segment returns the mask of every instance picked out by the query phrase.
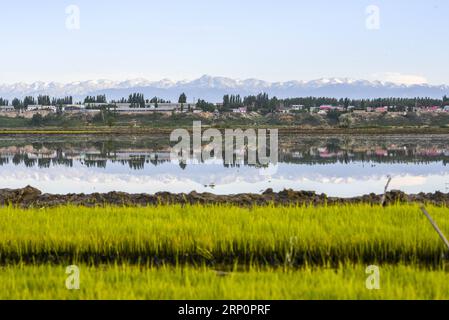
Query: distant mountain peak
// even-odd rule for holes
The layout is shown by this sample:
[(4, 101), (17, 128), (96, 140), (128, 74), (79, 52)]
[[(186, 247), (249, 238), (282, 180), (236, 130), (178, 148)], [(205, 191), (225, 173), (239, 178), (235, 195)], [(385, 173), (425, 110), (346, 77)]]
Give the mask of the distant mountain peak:
[(114, 81), (106, 79), (79, 81), (69, 83), (47, 82), (39, 81), (32, 83), (0, 84), (0, 97), (11, 99), (15, 97), (23, 98), (28, 95), (36, 96), (40, 94), (46, 94), (59, 97), (70, 95), (81, 100), (85, 95), (106, 94), (108, 98), (116, 99), (127, 96), (131, 93), (137, 91), (143, 93), (148, 97), (157, 96), (162, 98), (174, 100), (183, 92), (193, 99), (193, 97), (205, 99), (211, 101), (221, 101), (223, 94), (235, 94), (246, 95), (264, 92), (280, 98), (307, 96), (326, 96), (339, 98), (343, 97), (356, 98), (399, 97), (409, 97), (422, 96), (440, 98), (444, 95), (449, 95), (449, 87), (445, 85), (433, 85), (423, 84), (409, 85), (380, 81), (373, 81), (334, 77), (305, 81), (294, 80), (282, 82), (269, 82), (255, 78), (243, 79), (236, 79), (219, 76), (212, 76), (206, 74), (197, 79), (191, 80), (174, 81), (169, 79), (162, 79), (158, 81), (151, 81), (144, 78), (137, 78), (120, 81)]

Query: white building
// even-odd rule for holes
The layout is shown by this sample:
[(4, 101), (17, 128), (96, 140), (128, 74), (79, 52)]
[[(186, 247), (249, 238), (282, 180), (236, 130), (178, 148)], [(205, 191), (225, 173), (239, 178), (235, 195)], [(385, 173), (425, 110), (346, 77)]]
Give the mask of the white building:
[(179, 103), (158, 103), (156, 108), (155, 104), (151, 104), (152, 110), (156, 112), (181, 112), (179, 111), (185, 112), (195, 109), (196, 105), (195, 103), (183, 103), (185, 104)]
[(66, 104), (68, 105), (63, 105), (64, 108), (73, 108), (84, 109), (86, 108), (85, 105), (79, 104)]
[(15, 111), (15, 108), (12, 106), (0, 106), (0, 112), (11, 112)]
[(290, 105), (292, 106), (284, 107), (282, 106), (276, 110), (280, 113), (289, 114), (289, 113), (301, 111), (306, 109), (304, 105)]
[(79, 112), (81, 111), (85, 111), (86, 109), (85, 105), (76, 104), (72, 104), (70, 105), (66, 105), (62, 106), (62, 111), (68, 112), (71, 111)]
[(31, 111), (42, 110), (42, 105), (28, 105), (26, 109), (27, 111)]
[(247, 108), (245, 107), (239, 107), (241, 108), (233, 109), (232, 112), (235, 113), (240, 113), (244, 114), (247, 113)]
[(131, 112), (135, 110), (133, 109), (141, 109), (139, 108), (131, 108), (131, 104), (129, 103), (115, 103), (112, 109), (118, 112)]
[(305, 106), (303, 105), (291, 105), (290, 108), (291, 111), (300, 111), (305, 110)]
[(280, 108), (276, 110), (280, 113), (287, 114), (291, 113), (291, 109), (290, 108), (286, 108), (282, 107), (284, 108)]
[(98, 108), (105, 107), (111, 104), (107, 103), (85, 103), (85, 107), (88, 108)]
[(36, 105), (35, 105), (28, 105), (26, 109), (28, 111), (48, 111), (55, 112), (57, 111), (57, 107), (55, 106)]
[(153, 103), (145, 105), (145, 108), (136, 107), (132, 107), (131, 103), (116, 103), (114, 108), (116, 112), (127, 113), (137, 113), (160, 112), (177, 112), (182, 109), (185, 113), (189, 108), (193, 109), (196, 105), (185, 103), (187, 104), (175, 103), (158, 103), (157, 105)]

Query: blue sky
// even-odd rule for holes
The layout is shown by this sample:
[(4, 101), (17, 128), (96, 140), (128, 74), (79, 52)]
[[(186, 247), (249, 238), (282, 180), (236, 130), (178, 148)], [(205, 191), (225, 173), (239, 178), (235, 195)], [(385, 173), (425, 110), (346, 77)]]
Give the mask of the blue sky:
[[(326, 77), (343, 77), (413, 83), (449, 84), (449, 18), (449, 1), (445, 0), (378, 0), (316, 0), (312, 1), (286, 0), (269, 1), (259, 0), (167, 0), (161, 1), (119, 0), (39, 0), (2, 0), (0, 4), (0, 34), (1, 44), (0, 67), (0, 83), (47, 81), (68, 82), (93, 79), (122, 80), (141, 77), (153, 80), (168, 78), (175, 80), (196, 78), (204, 74), (237, 78), (257, 78), (270, 81), (308, 80)], [(75, 4), (80, 10), (80, 30), (66, 29), (66, 8)], [(379, 7), (379, 29), (369, 30), (365, 22), (370, 17), (365, 10), (370, 4)]]

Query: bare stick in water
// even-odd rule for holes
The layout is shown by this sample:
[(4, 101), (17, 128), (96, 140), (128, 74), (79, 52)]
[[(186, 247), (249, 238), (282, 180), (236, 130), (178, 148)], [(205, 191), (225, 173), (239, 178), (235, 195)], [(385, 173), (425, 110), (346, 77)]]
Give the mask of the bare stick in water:
[(432, 218), (425, 208), (426, 207), (421, 207), (421, 210), (428, 219), (432, 225), (433, 227), (439, 235), (440, 237), (447, 247), (449, 250), (449, 242), (442, 232), (439, 228), (435, 221)]
[(383, 206), (386, 200), (386, 194), (390, 183), (392, 179), (391, 176), (388, 176), (388, 180), (386, 186), (385, 184), (384, 192), (381, 199), (380, 205)]

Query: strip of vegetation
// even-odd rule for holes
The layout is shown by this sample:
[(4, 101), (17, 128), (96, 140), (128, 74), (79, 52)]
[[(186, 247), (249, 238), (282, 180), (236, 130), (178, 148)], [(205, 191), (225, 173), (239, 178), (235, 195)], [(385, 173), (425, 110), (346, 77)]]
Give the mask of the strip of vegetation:
[[(23, 209), (8, 207), (0, 208), (0, 259), (3, 264), (14, 263), (19, 261), (44, 263), (49, 262), (84, 262), (96, 264), (106, 262), (152, 263), (157, 265), (186, 263), (191, 264), (204, 263), (208, 265), (247, 265), (296, 266), (308, 264), (320, 265), (337, 264), (344, 262), (383, 263), (413, 262), (430, 265), (440, 265), (446, 248), (416, 205), (395, 205), (385, 208), (367, 205), (352, 205), (312, 207), (260, 207), (244, 208), (236, 206), (187, 206), (175, 205), (169, 206), (127, 208), (109, 206), (92, 208), (69, 206), (39, 209)], [(449, 232), (448, 207), (428, 206), (429, 210), (444, 232)]]
[(22, 131), (27, 132), (46, 131), (111, 131), (124, 133), (160, 130), (172, 130), (176, 128), (182, 128), (191, 129), (193, 121), (201, 121), (204, 127), (225, 128), (276, 128), (282, 131), (289, 131), (320, 132), (324, 131), (335, 132), (355, 132), (374, 131), (378, 133), (387, 130), (401, 132), (425, 132), (429, 131), (448, 132), (449, 126), (449, 113), (445, 112), (435, 113), (408, 113), (404, 114), (352, 113), (340, 114), (330, 113), (326, 115), (306, 113), (278, 114), (278, 113), (263, 115), (256, 113), (241, 114), (233, 113), (227, 113), (216, 116), (210, 113), (175, 113), (121, 114), (106, 110), (102, 110), (95, 114), (87, 113), (70, 114), (52, 113), (45, 116), (38, 114), (29, 119), (20, 117), (12, 118), (0, 116), (0, 128), (5, 131)]
[(98, 267), (79, 265), (79, 290), (67, 290), (65, 283), (67, 278), (66, 266), (44, 265), (13, 265), (0, 269), (0, 299), (127, 299), (166, 300), (201, 300), (206, 299), (232, 300), (236, 299), (251, 300), (277, 299), (288, 300), (306, 299), (310, 300), (335, 299), (449, 299), (449, 284), (447, 271), (442, 268), (433, 270), (401, 265), (394, 266), (386, 265), (380, 267), (379, 290), (367, 290), (366, 285), (366, 265), (340, 265), (337, 269), (305, 267), (301, 269), (283, 268), (264, 268), (254, 267), (244, 272), (235, 269), (228, 272), (217, 271), (203, 266), (195, 268), (189, 267), (175, 267), (165, 266), (158, 268), (143, 265), (139, 266), (126, 264), (120, 265), (115, 264)]

